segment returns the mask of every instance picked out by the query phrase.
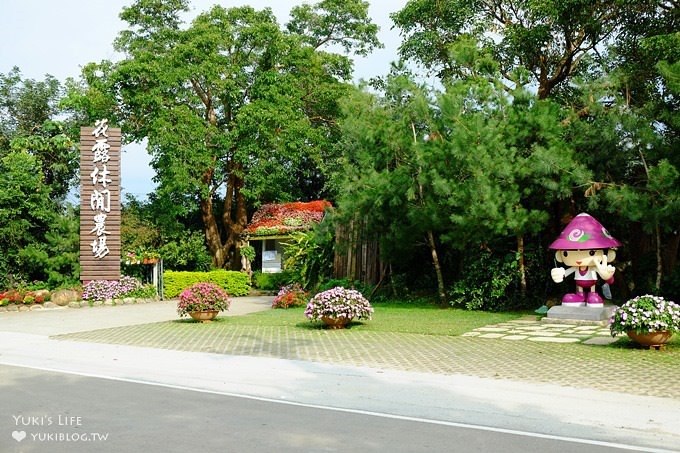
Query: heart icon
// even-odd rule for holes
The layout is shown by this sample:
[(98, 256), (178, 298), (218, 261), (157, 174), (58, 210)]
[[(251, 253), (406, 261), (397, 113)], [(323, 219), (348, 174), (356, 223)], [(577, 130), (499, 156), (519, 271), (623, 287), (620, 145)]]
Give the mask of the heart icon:
[(12, 436), (17, 442), (21, 442), (26, 436), (26, 432), (24, 431), (14, 431), (12, 432)]

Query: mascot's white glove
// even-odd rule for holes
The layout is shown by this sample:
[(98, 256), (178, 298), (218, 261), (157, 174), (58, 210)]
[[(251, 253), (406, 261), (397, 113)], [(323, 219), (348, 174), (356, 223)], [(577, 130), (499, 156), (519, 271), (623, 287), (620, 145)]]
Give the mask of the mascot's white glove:
[(557, 283), (561, 283), (564, 279), (566, 271), (563, 267), (556, 267), (551, 270), (551, 276), (554, 282)]
[(597, 272), (602, 279), (606, 281), (610, 279), (614, 275), (615, 271), (615, 267), (607, 264), (607, 256), (603, 255), (601, 262), (593, 261), (597, 269)]

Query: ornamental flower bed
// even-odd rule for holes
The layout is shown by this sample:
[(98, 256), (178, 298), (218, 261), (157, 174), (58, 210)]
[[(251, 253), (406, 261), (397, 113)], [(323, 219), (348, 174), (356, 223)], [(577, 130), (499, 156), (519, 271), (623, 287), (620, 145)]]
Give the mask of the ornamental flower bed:
[(639, 334), (644, 333), (668, 331), (673, 333), (680, 331), (680, 305), (674, 302), (666, 300), (662, 296), (644, 295), (629, 300), (615, 311), (610, 320), (610, 329), (612, 336), (633, 331)]
[(29, 290), (11, 289), (6, 291), (0, 292), (0, 306), (4, 306), (12, 304), (23, 304), (28, 305), (37, 304), (41, 304), (50, 300), (50, 293), (46, 290), (39, 290), (37, 291)]
[(119, 280), (94, 280), (89, 282), (84, 286), (83, 291), (82, 299), (89, 302), (102, 302), (106, 300), (123, 298), (142, 288), (141, 282), (136, 278), (128, 276), (124, 276)]
[(323, 320), (323, 318), (332, 318), (330, 319), (343, 318), (350, 320), (355, 318), (370, 320), (373, 312), (373, 308), (369, 302), (359, 291), (338, 286), (315, 295), (308, 303), (305, 312), (305, 316), (311, 320)]
[(216, 284), (205, 282), (201, 282), (193, 285), (181, 292), (177, 308), (177, 312), (181, 317), (186, 316), (193, 312), (206, 311), (223, 311), (229, 308), (231, 301), (226, 291)]
[(289, 233), (295, 231), (307, 230), (311, 228), (313, 224), (321, 222), (325, 213), (325, 209), (332, 206), (330, 202), (322, 200), (307, 202), (296, 202), (281, 204), (267, 204), (262, 206), (254, 215), (250, 223), (247, 227), (244, 232), (249, 235), (254, 236), (263, 236)]
[(281, 288), (277, 295), (272, 302), (272, 308), (281, 308), (285, 309), (292, 307), (302, 306), (306, 304), (308, 299), (308, 293), (304, 291), (299, 284), (291, 284)]

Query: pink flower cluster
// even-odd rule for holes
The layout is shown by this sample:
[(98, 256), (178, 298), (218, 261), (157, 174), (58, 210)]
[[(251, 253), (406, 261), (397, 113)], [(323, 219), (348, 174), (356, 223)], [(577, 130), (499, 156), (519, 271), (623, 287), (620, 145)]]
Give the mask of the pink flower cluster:
[(199, 282), (185, 289), (180, 295), (177, 307), (177, 311), (180, 316), (185, 316), (192, 312), (199, 311), (212, 310), (223, 311), (229, 308), (231, 301), (226, 291), (216, 284), (205, 282)]

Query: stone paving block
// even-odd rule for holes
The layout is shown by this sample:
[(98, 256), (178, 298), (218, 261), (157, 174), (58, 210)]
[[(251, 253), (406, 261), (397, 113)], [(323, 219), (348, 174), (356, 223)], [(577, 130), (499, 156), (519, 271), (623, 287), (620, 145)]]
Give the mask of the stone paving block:
[(577, 326), (579, 327), (575, 327), (574, 330), (581, 331), (593, 331), (597, 330), (601, 328), (600, 326)]
[(501, 333), (488, 333), (480, 335), (479, 334), (478, 338), (485, 338), (496, 339), (505, 336), (505, 334)]
[(583, 341), (583, 344), (592, 345), (606, 345), (611, 344), (619, 340), (617, 339), (619, 338), (614, 338), (610, 336), (609, 338), (601, 337), (594, 337), (589, 339), (585, 341)]
[(558, 337), (559, 333), (555, 332), (537, 331), (527, 331), (526, 334), (527, 335), (535, 337), (537, 336), (546, 337)]
[(481, 333), (476, 331), (470, 331), (472, 332), (467, 332), (462, 334), (461, 336), (466, 337), (476, 337), (480, 335), (481, 335)]
[(544, 342), (559, 343), (576, 343), (580, 341), (578, 338), (560, 337), (543, 337), (538, 336), (529, 338), (528, 337), (528, 341)]
[(560, 323), (562, 324), (548, 323), (544, 323), (546, 324), (542, 324), (542, 327), (548, 328), (561, 329), (568, 329), (573, 328), (573, 326), (568, 324)]
[(507, 328), (493, 327), (483, 327), (475, 329), (476, 331), (485, 332), (507, 332), (508, 330)]
[(500, 338), (503, 340), (524, 340), (528, 338), (528, 336), (524, 335), (507, 335)]
[(545, 325), (538, 325), (534, 324), (534, 325), (524, 327), (522, 328), (528, 331), (544, 331), (545, 329)]

